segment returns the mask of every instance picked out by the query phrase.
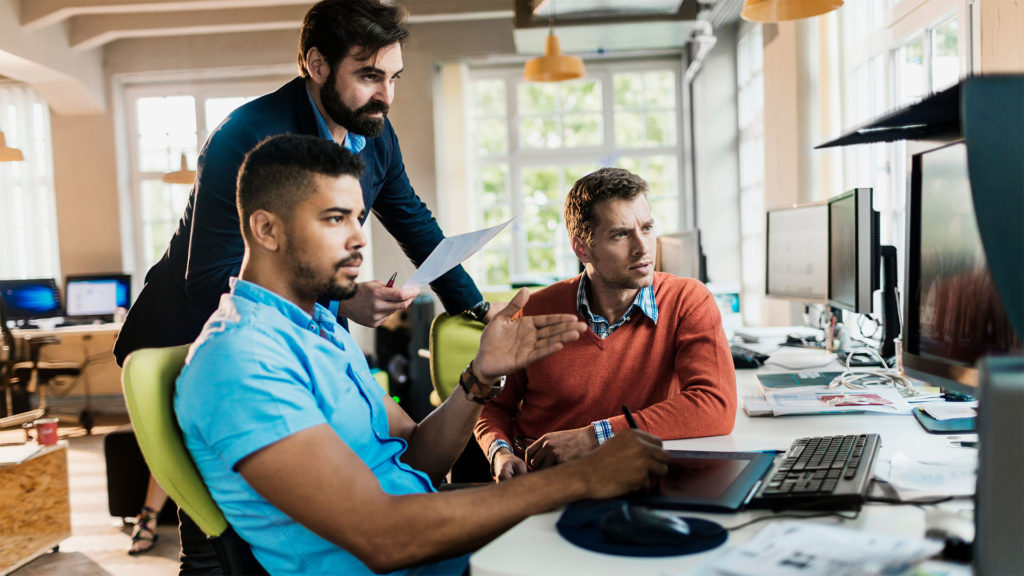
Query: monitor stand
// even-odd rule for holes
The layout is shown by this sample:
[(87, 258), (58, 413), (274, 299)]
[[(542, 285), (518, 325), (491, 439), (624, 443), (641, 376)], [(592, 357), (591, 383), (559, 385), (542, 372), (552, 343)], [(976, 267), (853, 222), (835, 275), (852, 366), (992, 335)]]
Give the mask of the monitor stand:
[(888, 245), (880, 246), (880, 253), (883, 276), (882, 298), (881, 302), (882, 312), (883, 331), (880, 352), (887, 362), (896, 355), (896, 347), (895, 342), (899, 335), (901, 329), (900, 325), (899, 306), (897, 292), (897, 257), (896, 248)]

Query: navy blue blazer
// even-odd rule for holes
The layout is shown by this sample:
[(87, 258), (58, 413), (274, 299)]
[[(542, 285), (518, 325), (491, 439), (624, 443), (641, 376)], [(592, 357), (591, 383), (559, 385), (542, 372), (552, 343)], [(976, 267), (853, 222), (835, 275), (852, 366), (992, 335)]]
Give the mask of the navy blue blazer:
[[(238, 275), (244, 251), (236, 204), (237, 173), (246, 153), (266, 137), (284, 133), (319, 135), (317, 121), (302, 78), (295, 78), (274, 92), (247, 103), (232, 112), (209, 137), (199, 156), (196, 179), (183, 215), (164, 255), (147, 273), (144, 288), (130, 311), (113, 350), (119, 365), (130, 352), (139, 348), (183, 344), (194, 340), (228, 288), (228, 278)], [(388, 120), (380, 137), (369, 138), (360, 155), (366, 167), (361, 180), (365, 206), (374, 213), (417, 268), (445, 236), (431, 213), (412, 188), (406, 173), (398, 140)], [(430, 284), (450, 315), (468, 309), (483, 298), (461, 265)]]

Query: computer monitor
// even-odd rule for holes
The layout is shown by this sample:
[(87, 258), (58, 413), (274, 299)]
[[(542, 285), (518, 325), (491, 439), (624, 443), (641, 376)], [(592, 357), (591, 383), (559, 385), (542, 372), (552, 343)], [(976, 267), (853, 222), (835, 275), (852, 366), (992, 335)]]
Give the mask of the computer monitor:
[(911, 184), (908, 196), (905, 313), (902, 360), (905, 371), (912, 376), (939, 386), (972, 393), (978, 379), (975, 364), (981, 357), (1019, 351), (1021, 344), (1012, 326), (992, 279), (980, 238), (967, 168), (967, 150), (964, 142), (954, 142), (911, 155)]
[(679, 277), (694, 278), (707, 283), (706, 268), (706, 261), (702, 251), (699, 229), (692, 229), (687, 231), (663, 235), (658, 238), (656, 262), (656, 270), (672, 274)]
[(50, 277), (39, 279), (15, 280), (0, 280), (0, 301), (4, 309), (4, 317), (9, 326), (20, 326), (29, 321), (46, 318), (60, 317), (62, 313), (61, 297), (56, 281)]
[(66, 278), (65, 289), (66, 316), (78, 318), (87, 317), (101, 319), (111, 321), (117, 308), (127, 309), (130, 305), (131, 289), (131, 280), (130, 275), (122, 274), (102, 274), (100, 275), (70, 275)]
[(766, 295), (775, 297), (797, 299), (804, 301), (825, 301), (827, 294), (828, 253), (827, 222), (827, 206), (823, 204), (807, 204), (784, 208), (769, 210), (766, 219)]
[(880, 258), (879, 253), (879, 213), (872, 209), (872, 188), (858, 188), (828, 199), (828, 302), (831, 307), (862, 314), (871, 313), (873, 293), (879, 289)]

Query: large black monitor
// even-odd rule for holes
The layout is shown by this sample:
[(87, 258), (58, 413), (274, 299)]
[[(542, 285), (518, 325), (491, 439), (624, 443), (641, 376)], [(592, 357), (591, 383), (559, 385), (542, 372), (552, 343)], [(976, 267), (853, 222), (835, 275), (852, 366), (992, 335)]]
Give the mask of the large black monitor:
[(1021, 347), (992, 279), (980, 238), (967, 168), (967, 148), (961, 141), (924, 150), (911, 156), (911, 184), (908, 196), (905, 313), (902, 359), (905, 371), (912, 376), (940, 386), (972, 392), (978, 380), (975, 364), (981, 357), (1014, 352)]
[(699, 229), (692, 229), (687, 231), (659, 236), (657, 244), (656, 270), (672, 274), (679, 277), (694, 278), (707, 283), (706, 268), (706, 261), (702, 251)]
[(827, 204), (807, 204), (784, 208), (769, 210), (766, 217), (766, 295), (775, 297), (824, 302), (827, 297), (828, 247)]
[(130, 275), (122, 274), (101, 274), (99, 275), (70, 275), (66, 278), (65, 289), (65, 302), (66, 316), (74, 318), (96, 318), (108, 321), (112, 320), (117, 308), (128, 309), (130, 305), (131, 289), (131, 280)]
[(4, 317), (9, 326), (20, 326), (32, 320), (60, 317), (62, 313), (61, 297), (56, 281), (50, 277), (40, 279), (14, 280), (0, 280), (0, 303), (3, 307)]
[(828, 200), (828, 245), (829, 263), (828, 286), (828, 304), (836, 308), (864, 314), (871, 312), (873, 293), (880, 288), (879, 277), (880, 262), (879, 249), (879, 215), (872, 207), (872, 188), (856, 188)]

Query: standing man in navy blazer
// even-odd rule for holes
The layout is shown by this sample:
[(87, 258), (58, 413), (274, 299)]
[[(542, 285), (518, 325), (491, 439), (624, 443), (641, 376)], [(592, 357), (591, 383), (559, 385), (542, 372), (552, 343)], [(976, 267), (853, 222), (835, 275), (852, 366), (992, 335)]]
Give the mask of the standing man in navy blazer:
[[(395, 95), (395, 84), (403, 68), (402, 45), (408, 34), (397, 7), (374, 0), (324, 0), (313, 6), (305, 16), (300, 36), (298, 62), (301, 76), (270, 93), (239, 107), (211, 134), (200, 153), (196, 181), (182, 217), (163, 257), (148, 272), (142, 293), (131, 308), (113, 350), (119, 366), (128, 354), (140, 348), (192, 343), (228, 288), (228, 278), (239, 275), (244, 249), (236, 203), (236, 181), (244, 156), (263, 139), (283, 133), (310, 135), (333, 140), (361, 158), (366, 167), (361, 178), (364, 206), (373, 212), (417, 267), (445, 237), (430, 211), (413, 190), (406, 173), (398, 140), (386, 115)], [(340, 302), (337, 315), (367, 326), (379, 326), (390, 315), (409, 306), (419, 290), (392, 288), (379, 281), (360, 282), (355, 297)], [(489, 305), (460, 265), (431, 284), (449, 314), (463, 313), (485, 323), (503, 307)], [(219, 574), (219, 565), (213, 551), (191, 519), (181, 513), (182, 574)], [(304, 274), (297, 257), (295, 274)]]
[[(119, 365), (130, 352), (143, 347), (175, 345), (192, 342), (228, 287), (228, 278), (239, 273), (244, 248), (235, 204), (236, 178), (245, 154), (266, 137), (284, 133), (316, 135), (339, 143), (362, 159), (366, 168), (361, 180), (365, 206), (373, 212), (417, 267), (445, 237), (430, 211), (413, 190), (406, 173), (398, 140), (387, 115), (403, 65), (402, 44), (408, 35), (398, 8), (372, 0), (323, 0), (306, 13), (300, 36), (298, 61), (301, 76), (270, 93), (239, 107), (210, 135), (199, 157), (197, 178), (184, 213), (163, 257), (147, 273), (145, 287), (130, 312), (113, 350)], [(419, 291), (390, 288), (380, 281), (361, 282), (356, 297), (339, 304), (338, 315), (370, 327), (380, 325), (391, 313), (408, 307)], [(489, 308), (469, 276), (460, 265), (431, 284), (449, 314), (464, 313), (486, 322), (497, 310)]]

